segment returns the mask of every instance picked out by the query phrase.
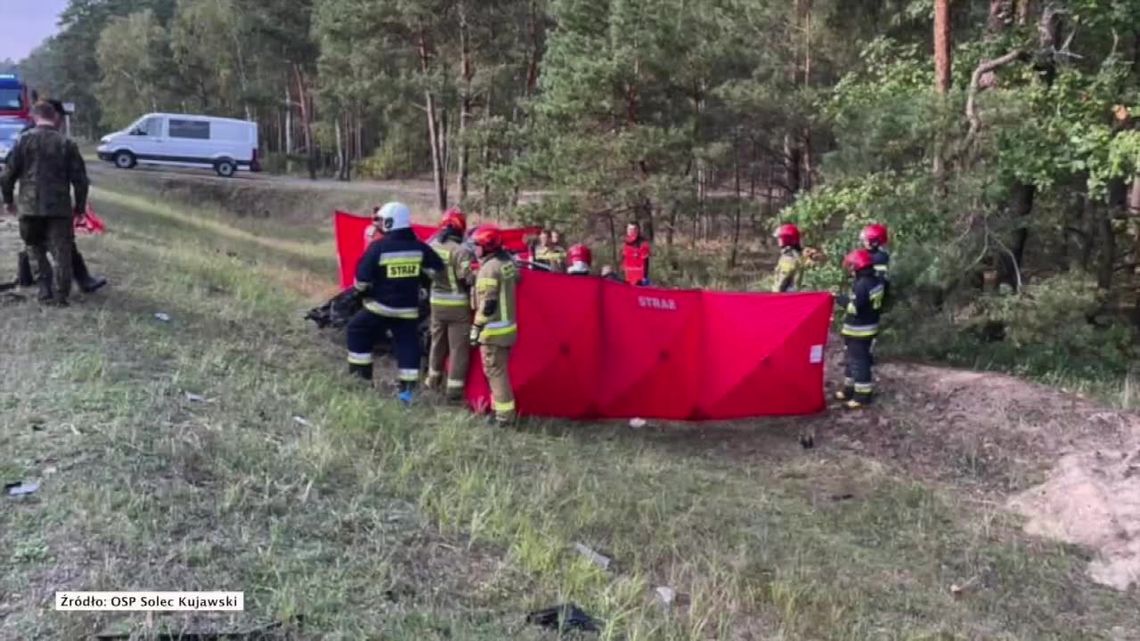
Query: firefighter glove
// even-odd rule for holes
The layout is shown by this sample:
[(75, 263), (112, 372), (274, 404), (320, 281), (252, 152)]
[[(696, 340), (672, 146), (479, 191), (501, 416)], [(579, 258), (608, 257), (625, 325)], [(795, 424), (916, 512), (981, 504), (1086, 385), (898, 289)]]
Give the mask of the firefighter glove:
[(471, 331), (469, 337), (470, 344), (473, 346), (479, 346), (479, 340), (483, 327), (479, 325), (472, 325)]

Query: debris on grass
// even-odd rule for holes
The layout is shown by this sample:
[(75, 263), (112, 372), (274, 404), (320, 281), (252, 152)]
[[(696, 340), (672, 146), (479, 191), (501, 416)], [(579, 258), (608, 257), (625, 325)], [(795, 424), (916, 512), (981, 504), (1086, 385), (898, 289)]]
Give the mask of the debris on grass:
[[(154, 634), (146, 637), (155, 641), (219, 641), (223, 640), (236, 641), (265, 641), (281, 638), (281, 634), (289, 630), (301, 631), (303, 623), (303, 615), (297, 615), (287, 622), (280, 621), (226, 632), (187, 631), (183, 632), (166, 632)], [(135, 633), (127, 632), (105, 631), (93, 636), (98, 641), (127, 641), (136, 637)]]
[(185, 396), (187, 400), (192, 403), (208, 403), (212, 401), (203, 396), (189, 392), (185, 392)]
[(667, 607), (672, 605), (676, 600), (677, 595), (675, 590), (673, 588), (665, 586), (661, 586), (654, 589), (657, 601), (662, 605)]
[(169, 314), (162, 312), (154, 313), (154, 317), (158, 320), (162, 322), (171, 322), (171, 317)]
[(600, 632), (601, 622), (593, 618), (574, 604), (570, 603), (556, 606), (543, 610), (533, 612), (527, 615), (527, 622), (536, 625), (560, 632), (572, 631), (593, 632)]
[(591, 548), (581, 543), (576, 543), (574, 547), (576, 551), (592, 563), (604, 570), (609, 570), (612, 563), (612, 559), (604, 555), (597, 552)]
[(629, 426), (634, 429), (641, 429), (647, 426), (648, 422), (644, 419), (640, 418), (634, 418), (629, 421)]
[(956, 583), (951, 585), (950, 592), (954, 597), (962, 597), (966, 592), (975, 587), (980, 577), (974, 577), (960, 585)]
[(40, 486), (39, 482), (35, 481), (22, 481), (5, 484), (5, 491), (8, 496), (21, 496), (33, 494), (39, 490)]
[(299, 416), (294, 416), (293, 419), (297, 424), (307, 427), (313, 427), (312, 422), (303, 417)]

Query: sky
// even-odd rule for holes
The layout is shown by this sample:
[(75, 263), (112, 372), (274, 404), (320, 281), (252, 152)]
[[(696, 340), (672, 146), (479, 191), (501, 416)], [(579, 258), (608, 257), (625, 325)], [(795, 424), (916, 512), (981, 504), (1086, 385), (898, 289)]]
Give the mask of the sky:
[(16, 61), (21, 60), (45, 39), (56, 32), (58, 15), (68, 5), (68, 0), (0, 0), (0, 60), (9, 58)]

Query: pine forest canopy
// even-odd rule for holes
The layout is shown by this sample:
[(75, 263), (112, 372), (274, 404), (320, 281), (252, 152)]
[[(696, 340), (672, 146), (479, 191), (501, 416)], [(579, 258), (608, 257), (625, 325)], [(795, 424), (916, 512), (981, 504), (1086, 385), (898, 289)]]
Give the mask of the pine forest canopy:
[[(915, 303), (937, 310), (981, 295), (992, 273), (1014, 289), (1037, 286), (1073, 299), (1075, 323), (1107, 308), (1140, 318), (1136, 299), (1140, 277), (1140, 0), (386, 0), (71, 0), (58, 32), (18, 66), (36, 87), (77, 104), (77, 130), (95, 136), (151, 110), (190, 111), (257, 119), (269, 155), (307, 160), (311, 174), (331, 170), (340, 178), (432, 175), (440, 209), (454, 203), (607, 237), (628, 218), (638, 218), (665, 249), (673, 276), (694, 274), (680, 257), (703, 241), (728, 241), (733, 246), (727, 267), (737, 266), (740, 241), (768, 235), (778, 219), (797, 222), (832, 257), (849, 247), (858, 227), (873, 219), (888, 223), (899, 242), (898, 278)], [(835, 285), (843, 278), (835, 264), (808, 274), (815, 286)], [(1023, 303), (1004, 301), (988, 312), (1007, 320), (1024, 317)], [(520, 204), (519, 192), (539, 188), (549, 195), (540, 202)]]

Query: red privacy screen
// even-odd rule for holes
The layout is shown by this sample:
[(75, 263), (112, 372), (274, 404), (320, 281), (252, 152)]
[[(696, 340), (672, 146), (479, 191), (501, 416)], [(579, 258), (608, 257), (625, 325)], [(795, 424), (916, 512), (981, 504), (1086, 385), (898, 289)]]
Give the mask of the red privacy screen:
[[(512, 352), (510, 370), (520, 415), (577, 419), (642, 418), (697, 421), (814, 413), (823, 410), (823, 361), (833, 302), (828, 293), (754, 294), (639, 288), (599, 278), (524, 271), (518, 290), (519, 340)], [(342, 287), (352, 286), (357, 261), (363, 255), (368, 218), (337, 211), (334, 218)], [(468, 403), (480, 410), (490, 405), (489, 389), (476, 352), (467, 383)], [(517, 254), (526, 252), (525, 237), (538, 232), (537, 228), (504, 230), (506, 247)], [(413, 230), (423, 241), (431, 237), (436, 227), (416, 225)]]
[[(698, 421), (815, 413), (824, 409), (824, 357), (833, 301), (828, 293), (752, 294), (637, 288), (603, 279), (526, 271), (518, 287), (519, 341), (512, 351), (510, 370), (520, 415), (578, 419), (633, 418)], [(489, 406), (489, 391), (478, 356), (474, 355), (467, 391), (469, 405), (479, 410)]]

